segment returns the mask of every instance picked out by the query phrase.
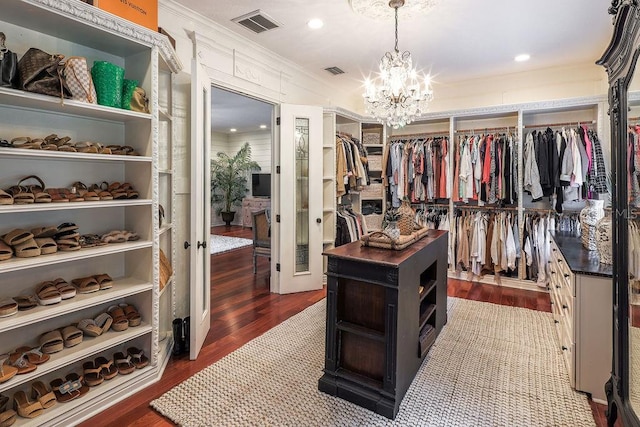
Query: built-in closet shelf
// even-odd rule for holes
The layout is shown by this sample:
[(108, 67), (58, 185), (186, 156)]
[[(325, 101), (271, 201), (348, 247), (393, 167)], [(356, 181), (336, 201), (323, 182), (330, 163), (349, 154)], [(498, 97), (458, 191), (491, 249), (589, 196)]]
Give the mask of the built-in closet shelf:
[(171, 225), (173, 224), (164, 224), (159, 230), (159, 234), (162, 235), (167, 232), (171, 230), (173, 226)]
[(382, 148), (385, 146), (382, 144), (364, 144), (362, 145), (366, 148)]
[(18, 213), (27, 212), (58, 211), (84, 209), (109, 208), (122, 207), (141, 206), (152, 205), (152, 199), (129, 199), (125, 200), (121, 200), (86, 202), (41, 203), (27, 204), (17, 204), (0, 206), (0, 214)]
[(420, 314), (419, 327), (421, 329), (422, 329), (432, 315), (435, 313), (436, 309), (436, 304), (430, 304), (425, 308), (423, 313)]
[[(72, 298), (53, 305), (41, 306), (39, 305), (31, 310), (21, 311), (14, 315), (7, 317), (0, 318), (0, 333), (15, 329), (17, 324), (21, 327), (42, 321), (47, 321), (59, 316), (63, 316), (76, 311), (146, 292), (151, 291), (153, 287), (152, 284), (139, 279), (131, 278), (124, 278), (115, 280), (112, 288), (87, 294), (78, 294)], [(71, 284), (71, 277), (67, 281)], [(35, 290), (36, 284), (33, 285)]]
[(160, 120), (168, 122), (172, 122), (173, 121), (173, 117), (165, 108), (159, 107), (158, 111)]
[(334, 176), (323, 176), (323, 181), (332, 181), (334, 180)]
[(376, 341), (385, 342), (385, 333), (365, 327), (352, 323), (344, 321), (338, 321), (336, 325), (337, 329), (371, 339)]
[(67, 99), (61, 102), (60, 98), (45, 95), (41, 95), (9, 88), (0, 88), (0, 104), (8, 104), (14, 107), (21, 107), (36, 110), (40, 112), (45, 111), (53, 112), (58, 114), (95, 119), (99, 119), (120, 122), (132, 122), (149, 123), (153, 117), (150, 114), (110, 107)]
[(65, 252), (61, 251), (53, 254), (45, 255), (29, 258), (12, 258), (8, 260), (0, 262), (0, 273), (29, 269), (33, 268), (86, 259), (141, 249), (150, 248), (154, 245), (152, 241), (143, 241), (119, 243), (113, 243), (98, 247), (81, 249), (76, 251)]
[(171, 169), (164, 169), (162, 170), (158, 170), (158, 173), (161, 174), (167, 175), (171, 175), (173, 174), (173, 170)]
[(325, 149), (335, 149), (335, 145), (328, 145), (324, 144), (323, 147)]
[(336, 242), (335, 241), (331, 239), (325, 239), (324, 241), (323, 239), (323, 244), (326, 245), (332, 244)]
[(435, 280), (431, 280), (424, 284), (420, 284), (423, 288), (419, 295), (420, 295), (420, 301), (421, 301), (435, 289), (437, 283)]
[(168, 288), (169, 289), (173, 284), (173, 283), (175, 275), (172, 275), (168, 280), (165, 286), (159, 293), (159, 295), (160, 297), (164, 295)]
[(171, 357), (174, 343), (173, 337), (171, 332), (161, 332), (159, 338), (159, 349), (158, 362), (160, 366), (165, 366), (168, 362)]
[(16, 148), (0, 148), (0, 158), (19, 158), (44, 159), (48, 160), (53, 159), (58, 159), (66, 161), (72, 160), (82, 162), (90, 161), (109, 162), (125, 162), (148, 163), (152, 163), (152, 158), (147, 156), (135, 156), (85, 153), (28, 149)]
[[(120, 351), (113, 348), (126, 342), (152, 332), (152, 327), (147, 323), (143, 321), (138, 327), (130, 327), (126, 330), (121, 332), (116, 332), (111, 330), (98, 337), (89, 337), (85, 336), (80, 344), (70, 348), (65, 348), (61, 351), (56, 353), (50, 354), (50, 360), (43, 364), (38, 366), (36, 370), (27, 374), (17, 375), (10, 380), (0, 384), (0, 393), (7, 390), (22, 384), (28, 383), (37, 379), (43, 375), (57, 370), (71, 364), (84, 361), (96, 354), (106, 350), (115, 351)], [(34, 336), (34, 341), (38, 340), (40, 336)]]
[(18, 417), (12, 427), (33, 427), (46, 425), (50, 425), (51, 420), (66, 416), (66, 414), (81, 406), (86, 403), (86, 399), (98, 394), (102, 396), (108, 396), (113, 393), (118, 389), (125, 387), (129, 384), (144, 380), (144, 378), (153, 374), (153, 370), (150, 365), (142, 369), (137, 369), (129, 375), (116, 375), (113, 379), (104, 381), (102, 384), (96, 387), (91, 387), (89, 393), (85, 396), (63, 403), (58, 402), (52, 407), (44, 411), (43, 414), (33, 419)]
[(323, 211), (325, 213), (335, 213), (336, 210), (333, 208), (324, 208)]

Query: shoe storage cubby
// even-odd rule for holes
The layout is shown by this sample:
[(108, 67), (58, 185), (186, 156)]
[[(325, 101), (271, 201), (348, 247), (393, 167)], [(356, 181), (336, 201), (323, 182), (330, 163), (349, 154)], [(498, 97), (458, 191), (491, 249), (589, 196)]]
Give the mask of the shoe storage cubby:
[(424, 356), (435, 341), (436, 335), (437, 285), (437, 265), (435, 262), (425, 270), (420, 276), (419, 297), (420, 297), (419, 334), (419, 352), (420, 358)]
[[(112, 278), (113, 286), (45, 305), (41, 304), (0, 317), (0, 355), (14, 353), (20, 347), (40, 348), (42, 334), (96, 318), (119, 304), (128, 317), (120, 318), (120, 323), (139, 324), (117, 332), (113, 326), (94, 337), (85, 333), (81, 343), (50, 354), (50, 359), (30, 372), (16, 375), (0, 383), (0, 395), (13, 399), (16, 393), (23, 391), (30, 397), (32, 384), (39, 380), (48, 387), (53, 380), (73, 373), (83, 375), (83, 364), (101, 357), (111, 361), (116, 353), (135, 349), (149, 359), (149, 364), (90, 387), (86, 394), (65, 403), (59, 402), (32, 420), (19, 416), (15, 425), (68, 425), (78, 423), (159, 379), (171, 352), (170, 321), (173, 317), (173, 292), (170, 280), (161, 293), (159, 282), (159, 254), (161, 248), (172, 264), (175, 259), (175, 234), (172, 226), (175, 188), (173, 173), (174, 136), (172, 105), (173, 76), (182, 67), (166, 36), (142, 28), (85, 3), (76, 1), (16, 0), (3, 5), (0, 27), (7, 37), (7, 47), (21, 57), (32, 46), (48, 53), (86, 57), (89, 70), (95, 61), (108, 61), (125, 69), (125, 79), (136, 79), (149, 98), (150, 114), (37, 94), (11, 88), (0, 88), (0, 139), (18, 144), (21, 138), (66, 138), (74, 151), (32, 149), (4, 146), (0, 148), (0, 189), (7, 190), (29, 176), (36, 175), (56, 197), (69, 191), (84, 192), (78, 182), (102, 195), (96, 200), (0, 205), (0, 237), (17, 229), (29, 230), (47, 226), (58, 227), (65, 223), (74, 223), (82, 243), (81, 248), (30, 257), (13, 257), (0, 261), (0, 301), (20, 297), (21, 304), (28, 304), (41, 283), (61, 278), (73, 287), (72, 280), (106, 274)], [(99, 146), (99, 150), (79, 150), (88, 146)], [(109, 200), (105, 191), (119, 196)], [(160, 204), (165, 212), (160, 225)], [(113, 151), (103, 149), (113, 145)]]

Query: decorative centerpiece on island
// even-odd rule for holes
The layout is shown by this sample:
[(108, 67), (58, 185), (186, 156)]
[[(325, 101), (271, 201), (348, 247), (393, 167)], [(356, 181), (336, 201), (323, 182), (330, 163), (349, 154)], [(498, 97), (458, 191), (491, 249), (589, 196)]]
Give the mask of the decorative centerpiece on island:
[(397, 209), (393, 208), (389, 208), (385, 213), (385, 222), (384, 231), (392, 240), (396, 240), (401, 236), (401, 231), (398, 225), (398, 221), (401, 217), (400, 213)]
[(586, 202), (586, 206), (581, 210), (580, 215), (581, 234), (583, 246), (588, 250), (593, 251), (597, 250), (596, 237), (596, 225), (599, 220), (603, 218), (605, 214), (604, 209), (604, 200), (588, 199)]

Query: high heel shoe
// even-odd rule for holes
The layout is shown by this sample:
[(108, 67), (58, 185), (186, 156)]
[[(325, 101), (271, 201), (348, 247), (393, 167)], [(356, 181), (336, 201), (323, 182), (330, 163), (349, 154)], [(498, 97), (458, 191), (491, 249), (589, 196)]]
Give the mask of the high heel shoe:
[(15, 393), (13, 397), (14, 401), (14, 408), (21, 417), (28, 418), (34, 418), (42, 414), (44, 410), (42, 404), (38, 401), (34, 402), (30, 401), (24, 391), (20, 390)]
[(7, 409), (7, 404), (9, 401), (9, 397), (0, 395), (0, 427), (8, 427), (14, 424), (17, 418), (17, 413), (11, 408)]

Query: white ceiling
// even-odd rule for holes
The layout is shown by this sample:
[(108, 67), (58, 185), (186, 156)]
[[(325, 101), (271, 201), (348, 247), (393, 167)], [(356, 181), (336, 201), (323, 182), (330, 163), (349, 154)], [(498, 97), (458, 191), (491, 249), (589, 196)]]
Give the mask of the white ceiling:
[(271, 128), (273, 105), (241, 95), (218, 88), (214, 87), (211, 93), (211, 125), (212, 131), (231, 134), (231, 128), (235, 128), (237, 133), (264, 131), (264, 129), (260, 129), (260, 125), (266, 125), (269, 131)]
[[(427, 14), (403, 20), (402, 7), (399, 11), (399, 49), (411, 51), (415, 66), (433, 75), (436, 97), (439, 84), (450, 85), (457, 81), (579, 63), (595, 63), (608, 45), (613, 29), (611, 16), (607, 12), (611, 0), (439, 0), (439, 4)], [(394, 19), (378, 20), (358, 15), (352, 10), (348, 0), (239, 0), (227, 1), (177, 0), (183, 5), (235, 32), (302, 66), (310, 72), (329, 79), (337, 87), (350, 93), (362, 93), (362, 80), (377, 70), (379, 60), (385, 51), (392, 50), (394, 43)], [(280, 23), (281, 28), (256, 34), (230, 20), (258, 9)], [(310, 30), (306, 24), (312, 18), (322, 18), (325, 26), (318, 30)], [(517, 64), (513, 59), (519, 53), (530, 53), (531, 61)], [(337, 66), (347, 73), (332, 77), (323, 68)], [(407, 4), (427, 0), (406, 0)]]

